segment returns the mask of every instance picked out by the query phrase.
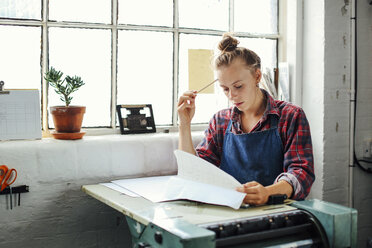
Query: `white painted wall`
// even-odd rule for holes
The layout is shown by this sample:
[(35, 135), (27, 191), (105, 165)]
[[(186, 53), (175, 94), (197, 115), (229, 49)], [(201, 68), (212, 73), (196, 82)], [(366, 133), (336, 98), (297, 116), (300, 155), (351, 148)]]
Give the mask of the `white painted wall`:
[[(175, 132), (170, 134), (119, 135), (89, 137), (75, 141), (67, 141), (48, 139), (33, 141), (12, 141), (0, 142), (0, 162), (18, 170), (18, 177), (13, 186), (26, 184), (30, 187), (30, 192), (21, 195), (21, 205), (9, 210), (9, 196), (0, 195), (0, 247), (22, 248), (29, 247), (102, 247), (130, 247), (131, 241), (128, 228), (124, 217), (121, 213), (92, 198), (81, 191), (81, 185), (100, 183), (122, 178), (141, 176), (175, 174), (177, 170), (175, 158), (172, 152), (178, 147), (178, 136)], [(201, 140), (202, 132), (193, 135), (195, 144)]]
[(310, 194), (310, 198), (323, 199), (324, 175), (324, 169), (323, 165), (324, 161), (324, 98), (325, 72), (325, 54), (324, 47), (325, 43), (324, 20), (324, 0), (312, 0), (310, 1), (304, 1), (303, 6), (304, 9), (303, 14), (303, 65), (302, 71), (303, 79), (302, 86), (303, 84), (302, 106), (306, 114), (309, 121), (312, 138), (314, 155), (314, 162), (316, 179), (314, 183)]
[[(357, 54), (358, 72), (357, 70), (358, 80), (357, 105), (356, 138), (356, 152), (358, 157), (362, 158), (362, 145), (365, 138), (372, 139), (372, 5), (368, 5), (367, 1), (357, 1), (357, 46), (358, 50)], [(360, 247), (364, 247), (367, 238), (372, 238), (372, 174), (367, 174), (358, 168), (354, 168), (354, 206), (359, 212), (358, 227)]]
[(348, 205), (349, 146), (349, 123), (350, 85), (350, 65), (351, 61), (350, 46), (350, 6), (345, 5), (345, 1), (334, 0), (329, 1), (324, 1), (325, 12), (324, 25), (325, 36), (324, 53), (325, 51), (324, 60), (324, 128), (324, 173), (325, 177), (323, 191), (324, 199), (332, 202), (336, 202), (344, 205)]
[[(349, 148), (350, 102), (351, 38), (350, 19), (351, 15), (349, 1), (333, 0), (305, 0), (303, 15), (303, 86), (302, 105), (310, 121), (314, 150), (316, 180), (309, 197), (317, 198), (347, 206), (349, 193)], [(362, 141), (365, 137), (372, 138), (372, 52), (372, 6), (368, 5), (366, 1), (358, 1), (358, 7), (358, 79), (358, 100), (356, 142), (356, 150), (360, 158)], [(367, 238), (372, 238), (372, 175), (364, 173), (358, 168), (354, 168), (354, 206), (358, 211), (358, 247), (366, 247)]]

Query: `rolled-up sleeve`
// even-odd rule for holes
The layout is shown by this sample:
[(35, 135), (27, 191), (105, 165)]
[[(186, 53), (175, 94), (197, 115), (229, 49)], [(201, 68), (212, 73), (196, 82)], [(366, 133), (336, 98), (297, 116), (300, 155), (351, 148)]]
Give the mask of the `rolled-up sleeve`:
[(221, 162), (222, 150), (225, 131), (229, 122), (231, 114), (230, 115), (231, 109), (226, 109), (218, 112), (213, 116), (209, 123), (208, 127), (205, 131), (205, 137), (201, 142), (196, 148), (197, 157), (198, 156), (217, 166), (219, 166)]
[(315, 179), (313, 159), (313, 153), (310, 129), (306, 116), (302, 109), (299, 108), (293, 115), (292, 119), (287, 124), (286, 129), (286, 140), (284, 150), (284, 155), (283, 172), (276, 178), (275, 183), (284, 180), (291, 184), (293, 188), (293, 192), (291, 198), (295, 200), (302, 200), (306, 198), (310, 191), (312, 185)]

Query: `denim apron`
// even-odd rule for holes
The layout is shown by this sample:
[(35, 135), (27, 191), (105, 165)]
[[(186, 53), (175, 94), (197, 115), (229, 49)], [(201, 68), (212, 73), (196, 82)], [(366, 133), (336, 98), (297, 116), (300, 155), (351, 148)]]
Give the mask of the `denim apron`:
[(231, 132), (232, 120), (230, 120), (224, 137), (223, 150), (220, 168), (224, 171), (231, 175), (241, 183), (243, 184), (251, 181), (255, 181), (265, 186), (271, 185), (279, 174), (283, 172), (283, 147), (277, 126), (278, 126), (278, 116), (269, 116), (271, 124), (271, 128), (267, 130), (249, 133), (239, 134), (235, 134)]

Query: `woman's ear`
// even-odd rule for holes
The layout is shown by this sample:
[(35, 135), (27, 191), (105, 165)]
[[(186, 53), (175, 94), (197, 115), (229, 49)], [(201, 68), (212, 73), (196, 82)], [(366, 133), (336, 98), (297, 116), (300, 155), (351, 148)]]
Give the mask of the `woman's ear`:
[(256, 85), (257, 83), (258, 85), (261, 80), (262, 75), (261, 70), (257, 68), (255, 72)]

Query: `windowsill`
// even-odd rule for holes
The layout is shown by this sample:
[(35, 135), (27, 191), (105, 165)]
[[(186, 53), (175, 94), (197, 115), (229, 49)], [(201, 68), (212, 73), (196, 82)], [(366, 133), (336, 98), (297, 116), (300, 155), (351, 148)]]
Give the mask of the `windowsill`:
[[(86, 132), (85, 136), (83, 137), (92, 136), (113, 135), (120, 135), (120, 128), (82, 128), (82, 131)], [(156, 127), (156, 133), (178, 133), (178, 125), (177, 127), (173, 126), (159, 126), (161, 127)], [(191, 128), (192, 132), (196, 132), (203, 131), (207, 128), (208, 124), (193, 124)], [(52, 138), (52, 134), (50, 133), (54, 131), (54, 129), (50, 129), (50, 130), (42, 132), (42, 138)]]
[[(89, 142), (92, 140), (96, 140), (109, 141), (107, 142), (124, 140), (133, 141), (139, 140), (138, 141), (149, 139), (154, 139), (161, 138), (159, 139), (169, 138), (173, 140), (178, 140), (178, 131), (172, 131), (167, 132), (166, 129), (157, 129), (157, 133), (132, 134), (121, 135), (119, 129), (115, 130), (115, 133), (112, 129), (106, 128), (99, 128), (95, 129), (91, 129), (88, 131), (84, 129), (82, 130), (87, 132), (82, 139), (70, 140), (54, 139), (50, 132), (46, 133), (43, 132), (42, 139), (28, 139), (6, 140), (0, 140), (0, 144), (12, 142), (20, 144), (21, 143), (39, 142), (51, 144), (61, 142), (71, 142), (82, 143)], [(198, 128), (201, 130), (192, 130), (192, 138), (196, 137), (196, 141), (200, 142), (200, 138), (204, 136), (204, 128)]]

